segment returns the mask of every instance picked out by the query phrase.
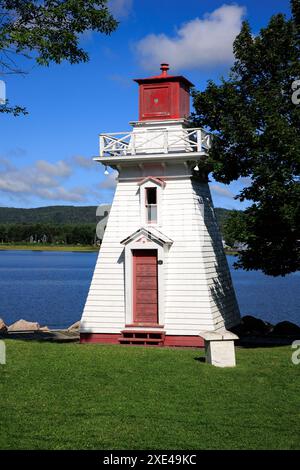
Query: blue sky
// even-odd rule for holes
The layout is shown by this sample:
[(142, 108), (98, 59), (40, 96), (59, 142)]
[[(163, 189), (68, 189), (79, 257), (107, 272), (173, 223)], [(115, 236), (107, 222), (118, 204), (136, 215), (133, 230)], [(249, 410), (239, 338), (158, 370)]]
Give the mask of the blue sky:
[[(11, 104), (19, 104), (27, 107), (29, 115), (17, 118), (7, 115), (0, 115), (0, 206), (33, 207), (52, 205), (94, 205), (111, 202), (114, 190), (114, 175), (105, 176), (103, 167), (93, 162), (92, 157), (98, 155), (98, 133), (124, 131), (130, 129), (129, 122), (138, 118), (137, 86), (131, 79), (151, 75), (159, 71), (159, 62), (170, 62), (171, 72), (185, 75), (200, 89), (204, 89), (207, 79), (219, 80), (220, 75), (227, 73), (232, 63), (232, 41), (239, 30), (242, 19), (248, 19), (255, 34), (266, 24), (272, 14), (282, 12), (289, 15), (289, 0), (240, 0), (236, 2), (212, 0), (128, 0), (111, 0), (111, 6), (120, 23), (116, 32), (109, 36), (86, 33), (81, 39), (83, 45), (90, 53), (90, 63), (75, 65), (52, 65), (48, 68), (37, 67), (30, 61), (23, 63), (28, 72), (25, 76), (13, 75), (5, 77), (8, 98)], [(215, 206), (240, 209), (244, 206), (232, 198), (243, 186), (243, 181), (226, 186), (211, 182), (211, 188)]]

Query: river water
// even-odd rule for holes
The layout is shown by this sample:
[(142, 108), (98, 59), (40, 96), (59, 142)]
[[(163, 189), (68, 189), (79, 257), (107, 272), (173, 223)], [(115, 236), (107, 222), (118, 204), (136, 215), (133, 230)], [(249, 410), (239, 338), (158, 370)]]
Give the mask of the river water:
[[(97, 253), (15, 251), (0, 251), (0, 316), (8, 325), (21, 318), (32, 321), (36, 321), (51, 328), (64, 328), (80, 319), (95, 265)], [(242, 315), (250, 314), (263, 319), (272, 323), (288, 320), (300, 325), (300, 271), (283, 278), (274, 278), (266, 276), (260, 272), (248, 272), (231, 268), (235, 258), (228, 255), (228, 260), (238, 301)]]

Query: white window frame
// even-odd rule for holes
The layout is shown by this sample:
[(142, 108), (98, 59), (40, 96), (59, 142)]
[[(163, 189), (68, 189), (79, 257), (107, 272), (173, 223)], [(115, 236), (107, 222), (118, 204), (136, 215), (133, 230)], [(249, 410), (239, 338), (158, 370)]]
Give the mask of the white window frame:
[[(140, 185), (140, 211), (141, 225), (144, 226), (154, 227), (158, 227), (162, 225), (162, 208), (163, 188), (153, 180), (150, 180)], [(146, 202), (146, 188), (156, 188), (157, 202), (157, 219), (156, 223), (150, 223), (148, 222)]]

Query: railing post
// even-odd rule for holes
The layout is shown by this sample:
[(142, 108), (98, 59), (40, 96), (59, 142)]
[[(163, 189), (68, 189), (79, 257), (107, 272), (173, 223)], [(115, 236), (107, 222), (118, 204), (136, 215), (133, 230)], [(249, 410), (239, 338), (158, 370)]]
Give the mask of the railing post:
[(100, 135), (99, 138), (99, 151), (100, 157), (102, 157), (104, 153), (104, 139), (103, 135)]
[(202, 150), (202, 134), (201, 129), (199, 129), (195, 132), (197, 132), (197, 152), (201, 152)]
[(164, 153), (168, 153), (168, 132), (169, 131), (165, 130), (163, 132), (163, 137), (164, 143), (163, 141), (164, 147)]
[(207, 134), (207, 149), (209, 150), (211, 148), (212, 140), (211, 134)]
[(131, 154), (134, 155), (136, 154), (136, 135), (133, 131), (132, 138), (132, 147)]

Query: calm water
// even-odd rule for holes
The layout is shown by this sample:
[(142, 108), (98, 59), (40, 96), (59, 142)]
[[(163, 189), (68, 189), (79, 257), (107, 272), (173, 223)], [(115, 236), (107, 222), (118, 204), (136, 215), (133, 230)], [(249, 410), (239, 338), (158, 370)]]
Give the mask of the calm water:
[[(42, 325), (47, 325), (52, 328), (65, 328), (80, 318), (87, 294), (97, 256), (96, 253), (42, 252), (20, 251), (0, 251), (0, 315), (8, 325), (21, 318), (32, 321), (37, 321)], [(242, 315), (250, 314), (274, 323), (284, 320), (288, 320), (300, 324), (300, 272), (290, 275), (285, 278), (274, 278), (268, 277), (259, 272), (249, 272), (231, 270), (235, 288)], [(229, 255), (228, 260), (231, 267), (235, 258)]]

